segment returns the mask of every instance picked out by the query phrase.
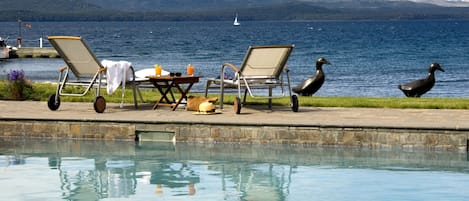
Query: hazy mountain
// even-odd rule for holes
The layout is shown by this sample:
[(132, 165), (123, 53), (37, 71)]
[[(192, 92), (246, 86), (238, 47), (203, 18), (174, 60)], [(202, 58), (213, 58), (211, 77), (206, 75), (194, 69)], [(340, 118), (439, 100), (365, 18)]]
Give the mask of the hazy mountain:
[(189, 11), (221, 9), (240, 8), (252, 7), (256, 7), (274, 4), (290, 2), (289, 0), (196, 0), (198, 1), (190, 0), (123, 0), (83, 0), (86, 2), (98, 5), (104, 8), (109, 8), (118, 10), (137, 11), (166, 11), (164, 12), (173, 11)]
[(411, 1), (421, 3), (428, 3), (442, 6), (449, 7), (469, 7), (469, 1), (465, 0), (409, 0)]
[(295, 2), (300, 2), (311, 3), (317, 6), (326, 6), (332, 8), (373, 8), (377, 6), (385, 6), (389, 5), (400, 6), (408, 6), (415, 7), (424, 4), (430, 5), (449, 6), (457, 7), (458, 6), (469, 6), (469, 2), (465, 0), (199, 0), (195, 1), (191, 0), (113, 0), (83, 0), (86, 2), (108, 8), (120, 10), (137, 11), (158, 11), (205, 10), (243, 8), (252, 8), (277, 4), (287, 4)]
[(2, 4), (0, 7), (0, 13), (1, 11), (0, 20), (6, 20), (10, 21), (18, 18), (27, 19), (41, 20), (58, 19), (64, 19), (68, 16), (77, 15), (88, 15), (93, 16), (93, 13), (100, 13), (98, 12), (106, 13), (106, 10), (101, 7), (97, 5), (88, 3), (80, 0), (76, 1), (72, 0), (2, 0)]
[(17, 0), (2, 0), (0, 8), (1, 11), (22, 11), (45, 12), (80, 12), (84, 10), (91, 10), (102, 9), (101, 7), (95, 4), (85, 2), (80, 0), (76, 1), (72, 0)]
[[(232, 20), (234, 13), (239, 13), (243, 20), (306, 20), (329, 19), (386, 19), (409, 18), (469, 18), (469, 8), (459, 6), (468, 4), (464, 1), (425, 0), (414, 0), (410, 1), (404, 0), (199, 0), (195, 1), (189, 0), (81, 0), (2, 0), (0, 20), (5, 21), (13, 21), (19, 17), (26, 20), (109, 20)], [(447, 7), (448, 5), (458, 5), (453, 7)]]

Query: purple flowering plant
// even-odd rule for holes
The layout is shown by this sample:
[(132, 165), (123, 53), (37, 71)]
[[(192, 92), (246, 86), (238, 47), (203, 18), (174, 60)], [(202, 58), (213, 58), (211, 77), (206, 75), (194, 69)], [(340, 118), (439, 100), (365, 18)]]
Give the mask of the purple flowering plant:
[(17, 81), (22, 82), (24, 82), (24, 75), (25, 75), (23, 70), (11, 70), (10, 73), (7, 74), (8, 81), (11, 82)]
[(7, 74), (8, 86), (9, 98), (16, 100), (23, 100), (27, 98), (28, 94), (30, 94), (32, 87), (31, 83), (26, 80), (24, 71), (22, 70), (12, 70)]

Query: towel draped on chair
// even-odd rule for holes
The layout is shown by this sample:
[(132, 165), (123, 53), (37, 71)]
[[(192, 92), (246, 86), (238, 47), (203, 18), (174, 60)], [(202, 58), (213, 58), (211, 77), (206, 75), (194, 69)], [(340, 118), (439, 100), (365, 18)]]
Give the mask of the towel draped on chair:
[(104, 60), (100, 63), (107, 68), (106, 73), (106, 78), (107, 86), (106, 84), (107, 89), (107, 93), (110, 94), (114, 93), (120, 85), (122, 85), (122, 89), (121, 102), (120, 106), (122, 109), (124, 104), (125, 88), (125, 84), (127, 81), (131, 81), (133, 78), (132, 64), (130, 62), (126, 61), (118, 61)]
[(107, 93), (110, 94), (114, 93), (117, 89), (122, 83), (122, 88), (124, 91), (125, 87), (125, 82), (128, 81), (132, 80), (132, 70), (129, 68), (133, 65), (130, 62), (126, 61), (118, 61), (104, 60), (101, 62), (103, 66), (107, 67), (106, 75), (107, 83)]

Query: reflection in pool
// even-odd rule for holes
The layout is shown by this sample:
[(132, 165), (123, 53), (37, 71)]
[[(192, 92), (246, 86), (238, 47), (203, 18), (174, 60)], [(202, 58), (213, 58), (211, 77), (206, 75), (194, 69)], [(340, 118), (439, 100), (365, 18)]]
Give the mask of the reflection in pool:
[(469, 182), (469, 162), (466, 154), (451, 152), (388, 150), (375, 150), (351, 148), (318, 147), (294, 145), (256, 145), (179, 143), (174, 145), (170, 143), (105, 141), (0, 139), (0, 191), (2, 200), (186, 200), (292, 200), (450, 200), (469, 200), (469, 192), (466, 187)]

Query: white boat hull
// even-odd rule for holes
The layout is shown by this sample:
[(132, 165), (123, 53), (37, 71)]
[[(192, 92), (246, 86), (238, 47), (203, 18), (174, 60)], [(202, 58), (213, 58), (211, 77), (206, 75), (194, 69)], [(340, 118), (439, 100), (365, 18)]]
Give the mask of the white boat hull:
[(6, 47), (0, 47), (1, 48), (0, 55), (0, 59), (8, 59), (9, 57), (9, 49)]
[(9, 58), (9, 54), (10, 50), (3, 39), (0, 36), (0, 59), (7, 59)]

